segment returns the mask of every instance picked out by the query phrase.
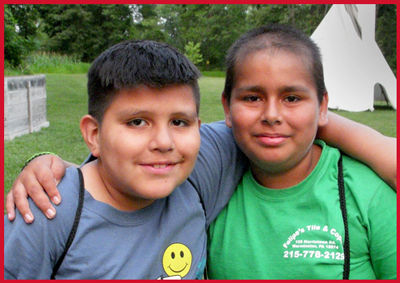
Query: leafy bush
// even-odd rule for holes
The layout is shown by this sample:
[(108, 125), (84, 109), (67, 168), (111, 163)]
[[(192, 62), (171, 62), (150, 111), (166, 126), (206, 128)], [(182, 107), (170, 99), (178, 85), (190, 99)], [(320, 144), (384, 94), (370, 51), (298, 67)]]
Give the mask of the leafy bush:
[(82, 63), (77, 59), (71, 56), (62, 55), (55, 53), (37, 52), (39, 53), (34, 53), (28, 58), (27, 63), (27, 68), (33, 73), (62, 73), (67, 74), (82, 73), (86, 73), (91, 65), (88, 63)]
[(200, 43), (195, 44), (191, 41), (189, 41), (189, 42), (185, 47), (185, 56), (187, 57), (196, 65), (200, 64), (203, 60), (203, 57), (201, 53), (200, 52)]
[(55, 73), (62, 74), (78, 74), (87, 73), (90, 66), (90, 64), (81, 62), (77, 59), (71, 56), (62, 55), (55, 53), (38, 52), (34, 53), (31, 53), (25, 61), (17, 67), (14, 67), (6, 62), (4, 68), (5, 75), (40, 74), (38, 73), (55, 74)]
[(13, 67), (17, 67), (21, 65), (30, 52), (38, 49), (40, 44), (38, 40), (32, 35), (28, 35), (22, 36), (18, 31), (17, 27), (19, 27), (18, 22), (13, 15), (11, 7), (9, 5), (5, 5), (4, 8), (4, 60)]

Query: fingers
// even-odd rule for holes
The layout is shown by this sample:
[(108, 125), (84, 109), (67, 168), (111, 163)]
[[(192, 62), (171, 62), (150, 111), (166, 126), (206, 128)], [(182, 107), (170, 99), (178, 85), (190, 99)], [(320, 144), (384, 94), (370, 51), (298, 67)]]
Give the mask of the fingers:
[[(66, 169), (66, 165), (65, 163), (62, 159), (57, 156), (52, 156), (51, 170), (53, 174), (53, 181), (54, 179), (56, 185), (60, 182), (65, 173)], [(58, 205), (61, 201), (61, 195), (56, 187), (57, 186), (53, 186), (48, 188), (52, 190), (46, 190), (51, 200), (52, 200), (54, 204)]]
[[(56, 211), (50, 202), (50, 200), (57, 205), (61, 202), (61, 197), (57, 188), (57, 185), (65, 171), (65, 166), (62, 160), (56, 156), (47, 155), (38, 157), (23, 170), (27, 172), (20, 173), (21, 178), (23, 178), (25, 187), (27, 193), (32, 199), (40, 210), (45, 214), (47, 218), (51, 219), (55, 217)], [(52, 171), (55, 167), (58, 180), (56, 178), (53, 171)], [(16, 202), (16, 204), (18, 209), (20, 208)]]
[[(32, 223), (34, 219), (33, 213), (30, 209), (27, 197), (30, 196), (40, 210), (45, 214), (47, 218), (51, 219), (55, 217), (56, 211), (49, 200), (49, 196), (55, 204), (59, 204), (61, 200), (61, 197), (57, 189), (55, 178), (51, 169), (53, 164), (58, 171), (57, 175), (60, 176), (63, 164), (62, 160), (58, 157), (50, 155), (44, 155), (36, 158), (27, 165), (16, 179), (11, 190), (6, 199), (6, 208), (9, 219), (15, 219), (15, 209), (14, 204), (22, 215), (26, 223)], [(62, 161), (53, 161), (57, 158)], [(62, 177), (58, 177), (59, 181)]]
[(27, 198), (26, 190), (25, 190), (23, 185), (17, 180), (14, 184), (12, 189), (6, 198), (6, 206), (8, 217), (10, 221), (15, 219), (15, 213), (14, 202), (23, 217), (25, 222), (29, 224), (33, 222), (34, 218), (32, 213), (29, 208), (29, 204)]
[[(49, 201), (49, 198), (54, 204), (58, 205), (60, 203), (61, 199), (60, 195), (57, 188), (57, 183), (60, 181), (55, 180), (51, 167), (43, 166), (45, 167), (39, 167), (35, 168), (34, 173), (37, 179), (35, 183), (33, 183), (26, 187), (28, 193), (35, 203), (42, 211), (42, 212), (46, 214), (44, 209), (51, 209), (52, 207)], [(48, 194), (46, 195), (44, 194), (44, 190)]]
[(7, 216), (9, 221), (13, 221), (15, 218), (15, 209), (14, 200), (12, 195), (13, 194), (9, 192), (6, 197), (6, 208)]
[[(34, 175), (38, 178), (30, 179), (25, 187), (27, 194), (31, 197), (33, 201), (46, 217), (50, 219), (54, 218), (56, 214), (56, 211), (50, 202), (49, 197), (44, 190), (48, 191), (52, 191), (57, 190), (55, 181), (52, 177), (51, 170), (47, 168), (43, 168), (41, 171), (40, 169), (41, 175)], [(14, 193), (14, 197), (16, 201), (16, 205), (19, 210), (21, 209)], [(21, 200), (18, 200), (22, 203), (25, 203)]]

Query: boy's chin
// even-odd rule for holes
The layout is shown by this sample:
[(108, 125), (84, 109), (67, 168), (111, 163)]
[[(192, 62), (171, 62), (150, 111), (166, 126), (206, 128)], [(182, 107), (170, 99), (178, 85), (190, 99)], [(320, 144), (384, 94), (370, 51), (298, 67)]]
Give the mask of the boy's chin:
[(172, 194), (175, 189), (180, 185), (184, 182), (183, 181), (181, 182), (177, 182), (160, 184), (153, 186), (145, 191), (142, 197), (146, 199), (150, 199), (155, 200), (165, 198)]

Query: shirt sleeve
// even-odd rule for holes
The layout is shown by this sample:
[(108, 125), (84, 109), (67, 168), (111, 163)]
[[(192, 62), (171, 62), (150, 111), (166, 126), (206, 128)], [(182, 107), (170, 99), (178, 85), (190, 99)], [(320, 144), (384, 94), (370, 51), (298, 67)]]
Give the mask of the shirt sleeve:
[(215, 218), (227, 203), (235, 190), (248, 166), (248, 161), (235, 142), (231, 129), (227, 127), (223, 121), (210, 124), (201, 125), (201, 145), (199, 155), (194, 169), (189, 180), (195, 187), (199, 193), (206, 211), (207, 227)]
[(4, 279), (49, 279), (52, 273), (52, 269), (55, 263), (61, 255), (73, 223), (74, 217), (69, 214), (77, 209), (73, 204), (77, 204), (77, 200), (78, 196), (76, 190), (71, 189), (70, 176), (69, 172), (77, 170), (73, 168), (67, 170), (66, 174), (59, 185), (59, 190), (63, 197), (63, 202), (57, 207), (57, 215), (53, 220), (48, 220), (40, 211), (30, 198), (29, 200), (30, 206), (35, 218), (32, 224), (27, 225), (18, 210), (16, 212), (16, 217), (13, 223), (4, 218)]

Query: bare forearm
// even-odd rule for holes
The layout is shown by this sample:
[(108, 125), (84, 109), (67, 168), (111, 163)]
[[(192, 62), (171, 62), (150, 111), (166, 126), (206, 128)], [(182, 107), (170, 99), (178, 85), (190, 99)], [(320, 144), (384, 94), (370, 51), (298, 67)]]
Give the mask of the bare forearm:
[(345, 153), (357, 159), (366, 164), (370, 167), (395, 190), (397, 190), (396, 183), (397, 176), (396, 167), (397, 162), (396, 157), (396, 138), (388, 137), (369, 127), (353, 121), (336, 114), (329, 112), (328, 117), (329, 121), (327, 126), (319, 129), (318, 133), (318, 137), (332, 146), (340, 149)]

